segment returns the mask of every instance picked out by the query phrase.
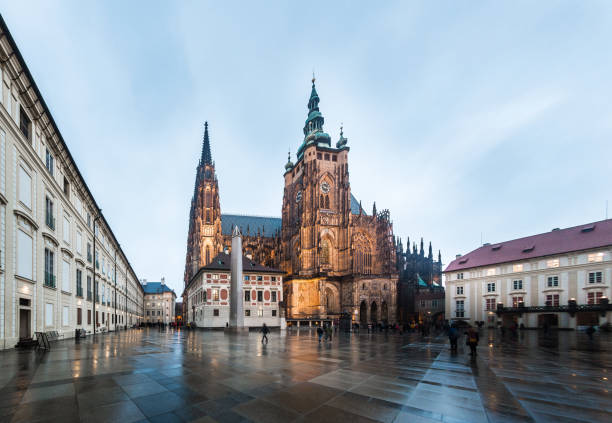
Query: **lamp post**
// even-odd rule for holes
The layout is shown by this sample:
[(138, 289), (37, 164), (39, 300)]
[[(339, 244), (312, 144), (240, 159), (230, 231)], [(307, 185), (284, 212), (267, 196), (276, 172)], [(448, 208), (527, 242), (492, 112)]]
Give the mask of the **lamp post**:
[(96, 248), (96, 222), (100, 219), (102, 210), (98, 209), (96, 217), (94, 217), (93, 228), (93, 262), (94, 260), (93, 267), (93, 287), (94, 291), (93, 306), (93, 331), (94, 337), (96, 334), (96, 327), (97, 323), (96, 312), (96, 302), (98, 298), (97, 296), (98, 292), (96, 280), (96, 267), (97, 263)]

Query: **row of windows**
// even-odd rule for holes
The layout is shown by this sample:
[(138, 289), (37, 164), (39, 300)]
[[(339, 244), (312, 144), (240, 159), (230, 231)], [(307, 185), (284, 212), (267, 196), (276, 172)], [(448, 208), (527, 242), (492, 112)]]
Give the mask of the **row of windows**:
[[(603, 272), (599, 271), (593, 272), (588, 272), (588, 283), (593, 284), (599, 284), (603, 283)], [(547, 287), (559, 287), (559, 277), (555, 275), (556, 276), (548, 276), (546, 282)], [(512, 286), (513, 290), (523, 290), (523, 281), (519, 279), (512, 281)], [(487, 292), (496, 292), (496, 282), (487, 283)], [(464, 291), (464, 286), (456, 286), (456, 295), (463, 295)]]
[[(206, 291), (201, 290), (194, 297), (193, 304), (199, 304), (207, 301), (207, 296)], [(219, 289), (215, 288), (211, 290), (211, 297), (212, 301), (219, 301)], [(255, 301), (255, 298), (251, 299), (251, 290), (244, 290), (244, 300), (248, 302), (251, 301)], [(262, 302), (265, 300), (263, 299), (264, 291), (262, 290), (257, 290), (257, 297), (256, 301)], [(271, 295), (271, 302), (277, 302), (278, 296), (277, 298), (278, 292), (273, 290), (274, 291), (270, 291)]]
[[(257, 311), (257, 317), (263, 317), (264, 315), (264, 310), (260, 308), (260, 309), (255, 310)], [(220, 309), (213, 309), (213, 315), (214, 317), (218, 317), (220, 315), (219, 310)], [(251, 317), (251, 311), (252, 310), (248, 309), (244, 311), (245, 315), (245, 317)], [(271, 310), (271, 316), (276, 318), (277, 314), (277, 310), (272, 309), (274, 310)], [(200, 317), (202, 317), (202, 310), (200, 310), (199, 313)]]
[[(108, 313), (101, 312), (101, 323), (110, 323), (115, 324), (115, 319), (119, 325), (124, 323), (124, 315), (117, 315)], [(45, 327), (54, 326), (54, 303), (45, 303)], [(62, 306), (62, 326), (70, 326), (69, 310), (69, 306)], [(82, 325), (82, 308), (76, 308), (76, 325)], [(92, 321), (92, 310), (88, 309), (87, 312), (87, 325), (91, 325)], [(96, 310), (96, 318), (97, 326), (100, 326), (100, 312)]]
[[(32, 190), (33, 176), (28, 163), (22, 162), (18, 168), (18, 200), (29, 210), (33, 209), (32, 199), (33, 189)], [(46, 196), (45, 201), (45, 224), (52, 230), (56, 230), (56, 220), (54, 214), (54, 201), (52, 196)], [(24, 136), (35, 144), (32, 128), (32, 124), (25, 112), (21, 109), (19, 126)], [(51, 176), (55, 176), (56, 163), (55, 159), (51, 151), (41, 141), (41, 145), (45, 150), (44, 165)], [(71, 200), (78, 213), (86, 217), (87, 226), (91, 229), (92, 225), (91, 213), (85, 211), (82, 201), (79, 196), (75, 194)], [(62, 221), (63, 225), (63, 240), (69, 245), (72, 243), (71, 238), (71, 225), (69, 216), (64, 216)], [(101, 242), (110, 252), (111, 246), (110, 237), (99, 230), (99, 226), (96, 226), (96, 236), (101, 237)], [(71, 198), (71, 184), (65, 175), (63, 178), (63, 191), (69, 201)], [(82, 232), (77, 228), (76, 235), (76, 249), (78, 254), (82, 254)], [(111, 260), (103, 261), (103, 273), (114, 280), (110, 265)], [(88, 243), (88, 251), (87, 258), (88, 262), (92, 263), (91, 250), (91, 244)], [(108, 271), (104, 265), (105, 261), (109, 263)], [(99, 263), (98, 261), (96, 267), (99, 268)]]
[[(595, 253), (591, 253), (587, 255), (587, 263), (593, 263), (602, 262), (604, 258), (604, 252), (597, 252)], [(556, 268), (560, 267), (560, 258), (550, 259), (546, 261), (546, 268)], [(512, 270), (514, 273), (521, 272), (525, 269), (523, 264), (515, 264), (512, 266)], [(488, 276), (492, 276), (496, 274), (496, 268), (488, 268), (484, 273)], [(480, 276), (482, 271), (474, 271), (469, 273), (471, 277), (476, 277)], [(456, 280), (460, 280), (464, 279), (464, 272), (460, 272), (455, 275)], [(533, 270), (537, 269), (537, 263), (532, 263)]]
[[(603, 292), (589, 292), (587, 295), (587, 304), (589, 305), (600, 304), (603, 297)], [(560, 304), (560, 294), (546, 294), (545, 306), (549, 306), (558, 307)], [(497, 304), (495, 298), (487, 298), (485, 301), (485, 311), (496, 311)], [(455, 304), (456, 306), (456, 317), (464, 317), (464, 300), (457, 300)], [(516, 308), (521, 306), (524, 301), (522, 296), (512, 296), (512, 307)]]

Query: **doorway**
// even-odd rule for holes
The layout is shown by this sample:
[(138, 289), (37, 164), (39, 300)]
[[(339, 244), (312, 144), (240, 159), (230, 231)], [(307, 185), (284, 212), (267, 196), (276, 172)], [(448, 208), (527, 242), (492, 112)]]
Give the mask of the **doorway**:
[(366, 327), (368, 322), (367, 317), (367, 305), (365, 301), (362, 301), (360, 305), (360, 323), (362, 327)]
[(31, 321), (30, 317), (31, 311), (27, 309), (19, 309), (19, 339), (26, 339), (31, 337)]
[(376, 302), (372, 302), (371, 307), (371, 314), (370, 319), (373, 325), (376, 325), (378, 321), (377, 314), (378, 314)]

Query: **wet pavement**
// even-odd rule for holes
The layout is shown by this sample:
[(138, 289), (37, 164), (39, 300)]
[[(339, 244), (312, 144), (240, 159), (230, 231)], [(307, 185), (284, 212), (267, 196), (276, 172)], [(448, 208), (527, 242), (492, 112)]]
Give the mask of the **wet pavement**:
[(309, 330), (271, 334), (268, 345), (262, 345), (256, 332), (247, 336), (205, 331), (165, 331), (145, 329), (86, 337), (78, 343), (73, 340), (54, 342), (50, 352), (12, 350), (0, 352), (0, 421), (25, 422), (43, 421), (130, 422), (142, 421), (157, 422), (191, 421), (204, 422), (278, 422), (301, 421), (326, 422), (540, 422), (612, 422), (609, 374), (612, 368), (612, 335), (597, 334), (592, 342), (582, 332), (555, 332), (548, 335), (531, 331), (500, 341), (494, 333), (483, 329), (477, 357), (472, 360), (460, 341), (458, 354), (451, 354), (444, 336), (422, 338), (416, 334), (337, 334), (331, 342), (318, 344), (315, 333)]

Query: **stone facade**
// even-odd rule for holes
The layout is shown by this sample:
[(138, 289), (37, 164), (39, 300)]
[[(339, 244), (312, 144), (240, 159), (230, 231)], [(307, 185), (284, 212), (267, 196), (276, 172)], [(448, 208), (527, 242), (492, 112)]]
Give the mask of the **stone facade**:
[(397, 251), (397, 266), (400, 276), (398, 290), (398, 321), (404, 323), (427, 321), (436, 321), (444, 319), (444, 305), (445, 291), (442, 285), (442, 263), (441, 254), (438, 250), (438, 260), (434, 261), (432, 246), (430, 242), (428, 254), (425, 256), (424, 243), (422, 237), (420, 243), (420, 251), (415, 242), (410, 250), (410, 237), (406, 240), (407, 247), (405, 253), (402, 240), (398, 238), (396, 243)]
[(84, 180), (25, 63), (4, 23), (0, 17), (0, 295), (0, 349), (14, 347), (20, 339), (33, 338), (34, 332), (57, 331), (65, 337), (73, 337), (77, 328), (88, 332), (114, 330), (141, 323), (143, 315), (143, 291), (129, 262)]

